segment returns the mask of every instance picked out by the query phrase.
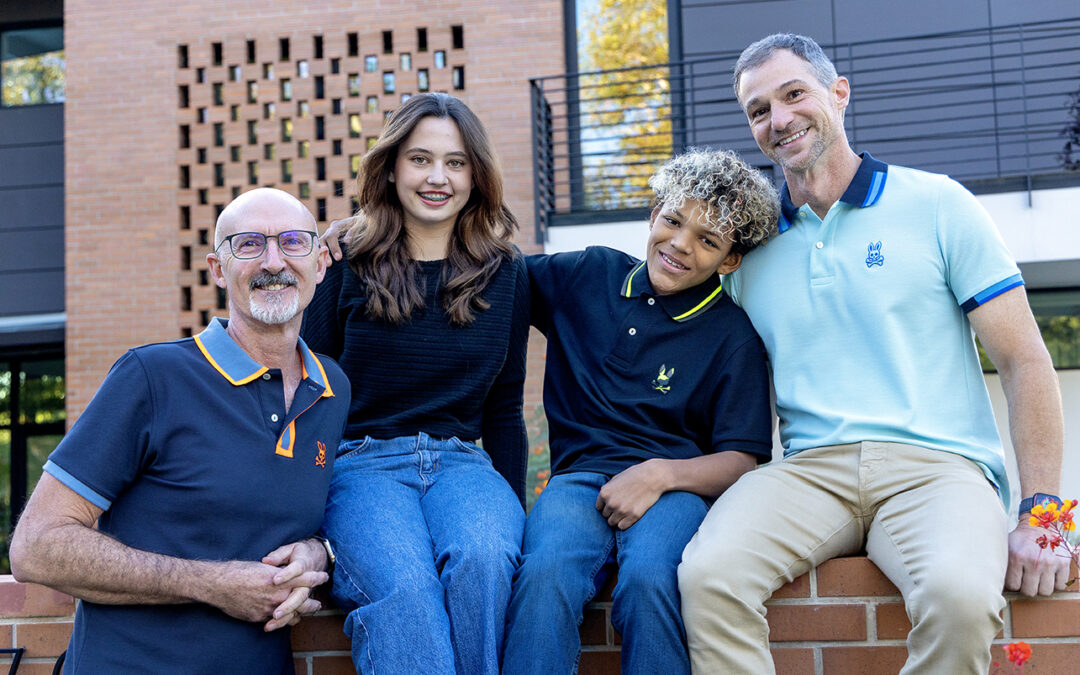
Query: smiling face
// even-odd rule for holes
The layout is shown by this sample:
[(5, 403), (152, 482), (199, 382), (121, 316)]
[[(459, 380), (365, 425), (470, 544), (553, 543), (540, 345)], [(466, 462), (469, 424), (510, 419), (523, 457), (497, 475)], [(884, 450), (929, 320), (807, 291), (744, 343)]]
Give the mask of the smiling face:
[[(327, 254), (315, 238), (310, 253), (300, 257), (284, 255), (278, 239), (267, 239), (265, 249), (260, 257), (248, 259), (235, 258), (225, 237), (240, 232), (255, 232), (275, 236), (288, 231), (318, 231), (314, 219), (302, 204), (286, 193), (276, 190), (263, 188), (246, 193), (229, 205), (219, 219), (215, 236), (216, 250), (206, 257), (215, 284), (228, 292), (230, 321), (239, 321), (251, 324), (275, 325), (298, 321), (301, 313), (311, 300), (317, 283), (323, 279)], [(233, 244), (243, 245), (235, 238)]]
[(843, 112), (849, 103), (850, 89), (846, 78), (839, 77), (828, 87), (817, 80), (807, 61), (782, 48), (759, 66), (747, 70), (740, 76), (738, 96), (746, 114), (755, 140), (763, 153), (782, 167), (786, 174), (806, 173), (816, 166), (822, 158), (848, 148), (843, 126)]
[(452, 229), (458, 214), (467, 203), (473, 187), (472, 170), (461, 133), (456, 123), (450, 118), (426, 117), (421, 119), (399, 148), (391, 177), (403, 210), (406, 230), (415, 230), (425, 228)]
[(678, 209), (663, 204), (654, 209), (651, 217), (646, 262), (650, 283), (658, 295), (670, 295), (696, 286), (712, 276), (730, 273), (739, 267), (742, 256), (731, 252), (731, 241), (714, 233), (706, 224), (704, 205), (699, 200), (688, 200)]

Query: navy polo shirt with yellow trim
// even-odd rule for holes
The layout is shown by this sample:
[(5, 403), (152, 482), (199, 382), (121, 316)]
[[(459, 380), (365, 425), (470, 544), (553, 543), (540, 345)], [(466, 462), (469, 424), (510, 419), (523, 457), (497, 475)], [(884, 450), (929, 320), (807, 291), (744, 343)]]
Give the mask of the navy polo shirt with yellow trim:
[(864, 152), (859, 168), (842, 196), (821, 219), (808, 205), (794, 206), (786, 186), (782, 192), (780, 234), (745, 256), (740, 268), (727, 278), (729, 293), (746, 312), (764, 341), (772, 366), (782, 442), (788, 455), (810, 448), (867, 441), (892, 441), (956, 453), (977, 462), (1007, 504), (1009, 493), (1003, 455), (967, 312), (1024, 283), (1018, 269), (986, 210), (970, 192), (949, 177), (884, 163)]
[[(194, 338), (133, 348), (117, 361), (83, 414), (50, 457), (45, 470), (103, 511), (98, 528), (132, 548), (188, 559), (256, 561), (279, 546), (315, 535), (321, 524), (335, 453), (347, 416), (350, 389), (346, 377), (330, 359), (318, 357), (299, 342), (304, 375), (286, 411), (281, 373), (254, 362), (227, 334), (225, 321), (218, 319)], [(261, 624), (237, 620), (208, 605), (104, 605), (82, 601), (77, 611), (65, 668), (94, 673), (154, 672), (219, 673), (223, 667), (231, 672), (270, 673), (293, 672), (288, 629), (265, 634)]]
[(532, 323), (548, 337), (543, 400), (548, 421), (553, 474), (584, 470), (612, 476), (633, 465), (652, 458), (687, 459), (718, 451), (737, 450), (757, 455), (761, 461), (769, 460), (771, 449), (771, 417), (768, 380), (763, 347), (745, 314), (724, 293), (718, 276), (674, 295), (659, 295), (652, 289), (644, 263), (622, 252), (603, 247), (591, 247), (583, 251), (526, 257), (532, 296)]

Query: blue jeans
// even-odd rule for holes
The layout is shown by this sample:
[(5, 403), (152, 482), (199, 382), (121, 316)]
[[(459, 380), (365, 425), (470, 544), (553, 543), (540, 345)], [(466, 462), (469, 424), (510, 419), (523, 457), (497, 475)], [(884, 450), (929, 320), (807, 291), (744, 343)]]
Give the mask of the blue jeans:
[(579, 627), (585, 606), (605, 580), (603, 573), (613, 561), (618, 564), (618, 580), (613, 592), (612, 623), (622, 636), (622, 673), (690, 673), (677, 581), (677, 569), (683, 549), (707, 513), (705, 500), (688, 492), (666, 492), (637, 522), (623, 532), (610, 527), (595, 505), (600, 488), (609, 480), (606, 475), (581, 471), (553, 476), (532, 510), (526, 523), (521, 566), (516, 574), (508, 618), (504, 671), (505, 675), (576, 673), (580, 651)]
[(455, 439), (438, 440), (421, 433), (417, 436), (344, 442), (334, 468), (323, 529), (338, 555), (331, 592), (338, 605), (347, 612), (345, 631), (352, 639), (352, 656), (357, 673), (385, 675), (422, 673), (439, 674), (469, 673), (497, 675), (513, 573), (519, 561), (524, 514), (512, 489), (493, 468), (487, 454), (475, 445)]

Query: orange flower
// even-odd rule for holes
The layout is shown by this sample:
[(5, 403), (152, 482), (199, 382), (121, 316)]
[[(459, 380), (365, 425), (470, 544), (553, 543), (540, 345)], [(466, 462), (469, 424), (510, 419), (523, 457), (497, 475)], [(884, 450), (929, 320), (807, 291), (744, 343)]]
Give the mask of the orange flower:
[(1036, 505), (1031, 510), (1029, 520), (1029, 524), (1033, 527), (1039, 527), (1048, 528), (1059, 519), (1059, 509), (1056, 503), (1050, 502), (1045, 505)]
[(1032, 648), (1027, 642), (1022, 642), (1008, 643), (1004, 648), (1008, 660), (1017, 666), (1020, 666), (1030, 659), (1032, 654)]

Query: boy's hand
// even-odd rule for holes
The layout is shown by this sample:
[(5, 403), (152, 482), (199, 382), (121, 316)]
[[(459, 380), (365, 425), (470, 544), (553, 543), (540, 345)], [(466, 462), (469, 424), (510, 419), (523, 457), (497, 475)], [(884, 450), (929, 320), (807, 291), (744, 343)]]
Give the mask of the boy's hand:
[(670, 475), (667, 465), (667, 460), (652, 459), (626, 469), (615, 476), (600, 489), (596, 506), (611, 526), (623, 530), (627, 529), (641, 518), (650, 507), (669, 489)]

